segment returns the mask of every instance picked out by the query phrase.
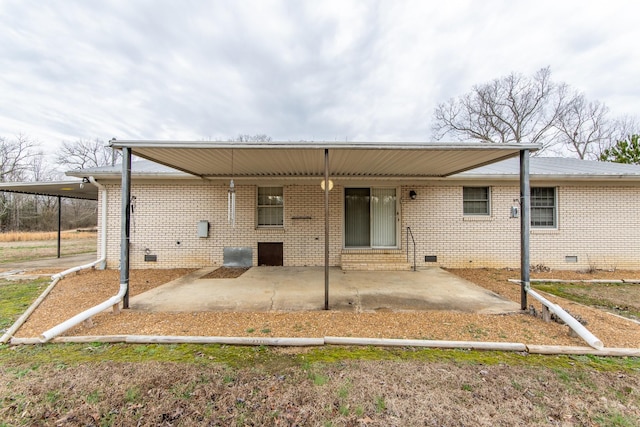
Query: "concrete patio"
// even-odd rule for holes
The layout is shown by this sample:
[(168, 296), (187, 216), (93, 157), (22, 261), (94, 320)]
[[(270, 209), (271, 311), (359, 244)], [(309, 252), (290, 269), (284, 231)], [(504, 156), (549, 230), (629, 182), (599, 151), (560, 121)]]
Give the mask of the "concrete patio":
[[(131, 298), (129, 307), (133, 310), (160, 312), (237, 311), (305, 311), (322, 310), (324, 306), (324, 269), (320, 267), (253, 267), (238, 278), (226, 279), (201, 279), (216, 268), (205, 268), (161, 286)], [(417, 271), (367, 272), (353, 271), (345, 272), (338, 268), (330, 268), (329, 305), (331, 310), (362, 312), (436, 310), (499, 314), (519, 311), (520, 305), (439, 268), (431, 268)]]

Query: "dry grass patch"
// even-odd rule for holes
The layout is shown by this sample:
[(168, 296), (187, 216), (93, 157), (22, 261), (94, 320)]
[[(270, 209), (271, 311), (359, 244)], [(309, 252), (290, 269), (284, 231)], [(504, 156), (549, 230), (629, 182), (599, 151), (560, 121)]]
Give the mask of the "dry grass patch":
[(640, 377), (635, 374), (519, 366), (413, 361), (348, 361), (294, 365), (289, 363), (233, 369), (223, 364), (193, 361), (195, 363), (125, 363), (109, 362), (66, 365), (62, 362), (31, 369), (23, 367), (0, 367), (0, 424), (85, 426), (89, 425), (188, 426), (211, 425), (323, 426), (442, 425), (452, 426), (575, 425), (604, 425), (633, 426), (640, 422), (638, 395)]
[[(36, 241), (57, 240), (57, 234), (56, 230), (51, 232), (12, 232), (0, 233), (0, 242), (19, 242)], [(61, 232), (61, 239), (96, 239), (96, 232), (94, 231), (81, 232), (77, 230), (67, 230)]]

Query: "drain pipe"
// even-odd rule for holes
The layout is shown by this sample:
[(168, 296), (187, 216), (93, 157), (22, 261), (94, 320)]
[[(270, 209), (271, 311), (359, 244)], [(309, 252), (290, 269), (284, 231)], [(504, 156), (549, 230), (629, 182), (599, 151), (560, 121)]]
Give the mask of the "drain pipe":
[(604, 346), (602, 342), (572, 316), (556, 304), (553, 303), (531, 289), (527, 289), (527, 294), (533, 297), (549, 308), (549, 310), (555, 314), (561, 319), (584, 340), (592, 347), (598, 350), (602, 350)]
[[(131, 157), (130, 152), (127, 148), (123, 148), (123, 182), (122, 186), (123, 190), (122, 206), (123, 214), (122, 235), (127, 237), (126, 240), (123, 236), (121, 260), (121, 278), (119, 292), (115, 295), (102, 303), (95, 306), (42, 333), (41, 338), (44, 343), (99, 313), (113, 306), (114, 313), (120, 310), (119, 304), (123, 301), (123, 307), (128, 309), (128, 290), (129, 286), (128, 265), (129, 226)], [(90, 182), (98, 187), (102, 192), (102, 204), (103, 212), (102, 219), (103, 229), (101, 246), (102, 256), (98, 262), (106, 260), (106, 189), (91, 177), (89, 177)], [(127, 280), (122, 280), (123, 274)]]
[(121, 284), (119, 291), (116, 295), (110, 298), (102, 303), (82, 312), (60, 324), (42, 333), (41, 338), (41, 342), (46, 342), (70, 329), (75, 326), (112, 306), (115, 312), (119, 311), (119, 304), (122, 300), (128, 288), (127, 284)]
[[(596, 337), (572, 316), (559, 306), (548, 300), (529, 287), (526, 287), (526, 293), (540, 302), (562, 320), (586, 342), (592, 347), (598, 350), (602, 350), (604, 346), (601, 340)], [(513, 279), (509, 279), (510, 282), (519, 284), (521, 282)]]
[(100, 264), (99, 269), (106, 269), (106, 252), (107, 246), (106, 242), (107, 228), (107, 191), (105, 187), (101, 184), (96, 181), (92, 175), (87, 179), (89, 179), (90, 183), (97, 187), (99, 189), (101, 197), (101, 223), (100, 232), (101, 241)]

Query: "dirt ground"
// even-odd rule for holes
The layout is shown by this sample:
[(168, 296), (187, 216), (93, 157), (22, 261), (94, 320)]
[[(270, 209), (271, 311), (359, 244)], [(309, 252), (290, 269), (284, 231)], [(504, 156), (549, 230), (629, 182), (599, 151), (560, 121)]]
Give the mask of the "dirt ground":
[[(546, 323), (539, 318), (523, 313), (504, 315), (486, 315), (441, 311), (356, 313), (332, 311), (239, 313), (219, 312), (173, 313), (151, 313), (123, 310), (118, 316), (106, 311), (94, 317), (91, 325), (82, 324), (67, 332), (66, 335), (117, 335), (122, 334), (155, 335), (280, 337), (316, 337), (331, 336), (511, 342), (534, 344), (582, 346), (586, 344), (578, 337), (570, 337), (568, 327), (554, 322)], [(16, 337), (37, 337), (43, 332), (75, 314), (103, 301), (116, 293), (119, 285), (118, 270), (82, 272), (62, 280), (17, 333)], [(587, 328), (608, 347), (640, 348), (640, 325), (598, 310), (558, 298), (549, 298), (587, 322)], [(506, 279), (519, 277), (519, 272), (514, 270), (470, 269), (450, 271), (460, 276), (514, 301), (520, 301), (520, 288)], [(130, 282), (130, 296), (136, 295), (186, 274), (193, 270), (175, 269), (171, 270), (132, 270)], [(625, 271), (584, 273), (554, 271), (547, 273), (534, 273), (531, 277), (605, 279), (638, 277), (638, 273)], [(211, 274), (223, 277), (233, 277), (243, 272), (230, 269), (218, 269)]]

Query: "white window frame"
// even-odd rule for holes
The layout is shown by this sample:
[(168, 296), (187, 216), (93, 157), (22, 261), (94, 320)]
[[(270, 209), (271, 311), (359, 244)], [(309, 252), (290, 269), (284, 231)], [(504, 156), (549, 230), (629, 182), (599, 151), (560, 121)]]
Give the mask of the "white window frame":
[[(256, 228), (284, 228), (284, 209), (285, 205), (284, 196), (284, 186), (258, 186), (256, 193)], [(280, 189), (282, 200), (282, 205), (260, 205), (260, 189), (273, 188)], [(267, 209), (280, 210), (281, 224), (260, 224), (260, 213), (261, 209)]]
[[(552, 230), (558, 228), (558, 191), (557, 187), (531, 187), (530, 213), (531, 221), (531, 228)], [(534, 201), (533, 190), (535, 189), (549, 189), (553, 190), (553, 206), (546, 206), (534, 207)], [(552, 209), (553, 225), (534, 225), (534, 209)]]
[[(463, 216), (479, 217), (480, 216), (486, 217), (491, 216), (491, 186), (463, 186)], [(464, 194), (466, 188), (483, 188), (487, 190), (487, 199), (474, 199), (466, 200)], [(486, 202), (486, 208), (487, 206), (486, 212), (472, 213), (474, 212), (465, 212), (465, 202)]]

